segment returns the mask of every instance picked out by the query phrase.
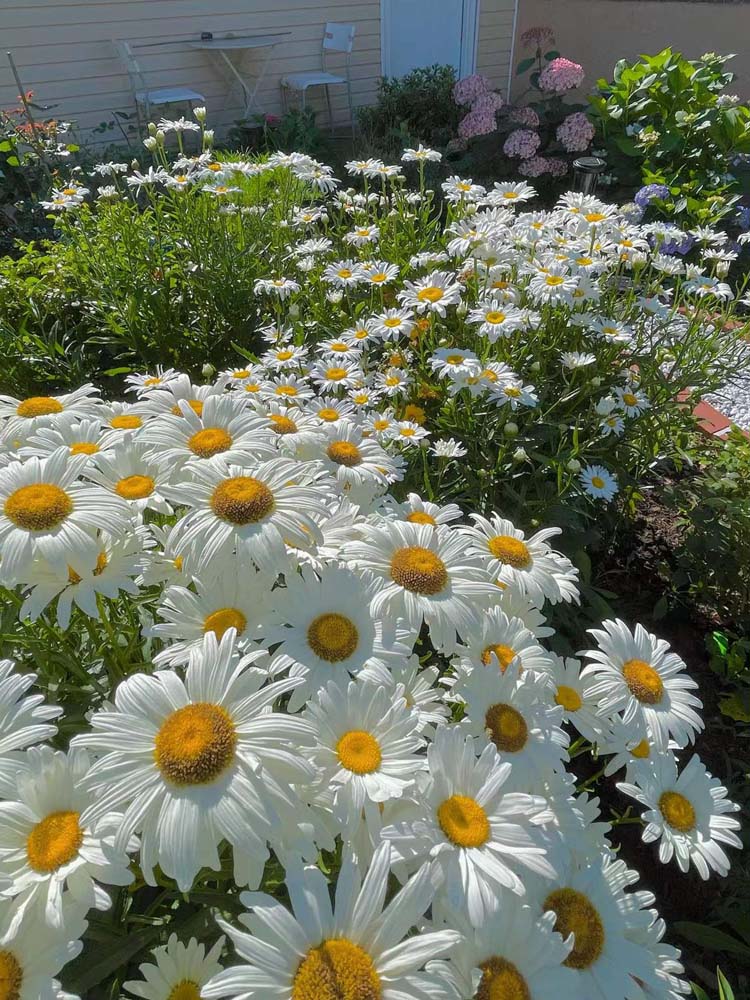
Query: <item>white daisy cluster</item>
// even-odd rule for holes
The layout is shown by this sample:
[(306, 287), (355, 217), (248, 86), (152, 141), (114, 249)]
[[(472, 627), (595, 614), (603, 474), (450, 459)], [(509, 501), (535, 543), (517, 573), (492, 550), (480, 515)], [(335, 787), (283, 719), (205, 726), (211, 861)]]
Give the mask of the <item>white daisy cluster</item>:
[[(92, 674), (92, 711), (66, 725), (68, 751), (52, 748), (61, 711), (29, 691), (37, 677), (4, 661), (0, 670), (0, 986), (8, 1000), (62, 997), (56, 976), (80, 949), (89, 910), (109, 908), (113, 889), (138, 879), (189, 893), (221, 873), (227, 905), (211, 904), (238, 957), (224, 961), (222, 943), (170, 940), (124, 989), (148, 1000), (232, 997), (244, 1000), (513, 1000), (554, 996), (611, 1000), (668, 1000), (687, 992), (678, 953), (662, 941), (665, 931), (650, 892), (630, 889), (638, 878), (616, 854), (596, 800), (576, 791), (568, 749), (591, 746), (627, 779), (618, 787), (644, 806), (644, 840), (659, 840), (660, 860), (726, 875), (730, 863), (722, 845), (739, 846), (734, 805), (695, 755), (684, 766), (680, 755), (703, 726), (684, 662), (659, 638), (615, 620), (594, 631), (588, 666), (548, 651), (547, 606), (578, 603), (577, 570), (553, 545), (557, 527), (526, 533), (497, 513), (481, 515), (397, 492), (419, 423), (399, 420), (370, 399), (360, 357), (336, 349), (366, 342), (373, 327), (364, 325), (333, 341), (308, 372), (308, 349), (273, 327), (264, 359), (200, 385), (173, 369), (130, 377), (131, 402), (108, 403), (89, 385), (63, 395), (0, 399), (0, 582), (16, 602), (19, 618), (57, 629), (110, 635), (113, 656)], [(408, 320), (462, 293), (444, 272), (410, 288)], [(136, 623), (135, 645), (123, 645), (111, 622), (118, 606)], [(240, 893), (242, 927), (226, 917)], [(284, 892), (267, 874), (284, 868)]]

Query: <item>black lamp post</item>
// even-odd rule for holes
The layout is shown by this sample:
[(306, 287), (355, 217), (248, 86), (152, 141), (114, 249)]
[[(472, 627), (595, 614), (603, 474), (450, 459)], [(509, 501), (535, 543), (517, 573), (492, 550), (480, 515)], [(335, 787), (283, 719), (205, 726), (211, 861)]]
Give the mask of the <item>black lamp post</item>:
[(573, 161), (574, 174), (573, 179), (573, 189), (584, 194), (595, 194), (599, 178), (606, 166), (605, 160), (596, 156), (583, 156)]

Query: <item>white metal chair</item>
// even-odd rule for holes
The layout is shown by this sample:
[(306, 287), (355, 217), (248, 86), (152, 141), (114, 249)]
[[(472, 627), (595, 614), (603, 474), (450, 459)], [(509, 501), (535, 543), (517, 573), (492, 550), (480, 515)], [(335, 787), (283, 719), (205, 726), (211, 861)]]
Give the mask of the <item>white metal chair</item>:
[[(280, 80), (284, 110), (288, 108), (289, 91), (293, 91), (300, 95), (302, 110), (306, 105), (306, 93), (309, 88), (320, 86), (324, 88), (330, 127), (333, 132), (333, 117), (330, 93), (330, 85), (346, 85), (349, 111), (353, 135), (355, 126), (353, 108), (351, 84), (350, 65), (355, 33), (355, 25), (332, 22), (328, 22), (325, 26), (321, 49), (321, 70), (289, 74)], [(345, 53), (345, 77), (328, 72), (327, 60), (328, 54), (333, 53)]]
[(151, 119), (151, 107), (164, 105), (186, 103), (191, 112), (194, 104), (205, 104), (205, 96), (191, 88), (182, 86), (155, 88), (148, 88), (143, 72), (130, 44), (126, 40), (119, 39), (112, 42), (127, 72), (132, 96), (135, 103), (139, 131), (143, 131), (142, 109), (147, 123)]

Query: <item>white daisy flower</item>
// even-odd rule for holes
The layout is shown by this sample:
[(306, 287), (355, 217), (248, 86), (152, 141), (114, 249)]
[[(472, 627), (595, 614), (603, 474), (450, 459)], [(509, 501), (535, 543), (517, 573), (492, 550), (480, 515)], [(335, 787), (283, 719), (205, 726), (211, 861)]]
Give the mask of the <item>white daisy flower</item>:
[(437, 349), (429, 359), (430, 367), (442, 378), (454, 378), (460, 381), (465, 380), (472, 375), (476, 376), (481, 373), (482, 367), (480, 360), (474, 352), (453, 347)]
[(141, 404), (131, 404), (128, 412), (154, 416), (163, 413), (170, 413), (177, 417), (184, 416), (184, 406), (189, 407), (198, 417), (202, 415), (204, 405), (209, 396), (222, 396), (226, 385), (223, 379), (212, 384), (200, 385), (192, 383), (188, 375), (180, 374), (175, 378), (159, 386), (144, 399)]
[(217, 974), (200, 992), (204, 1000), (228, 997), (238, 1000), (262, 1000), (270, 995), (280, 1000), (399, 1000), (418, 997), (427, 1000), (452, 1000), (456, 993), (436, 975), (423, 971), (426, 961), (440, 957), (462, 941), (460, 934), (449, 929), (405, 937), (414, 925), (419, 925), (434, 893), (426, 870), (418, 874), (384, 907), (390, 870), (391, 852), (389, 845), (382, 843), (375, 853), (363, 883), (353, 857), (347, 854), (337, 880), (334, 906), (324, 874), (315, 866), (287, 871), (286, 882), (293, 913), (273, 897), (262, 893), (244, 893), (240, 899), (252, 911), (240, 918), (250, 934), (219, 920), (244, 963)]
[(374, 286), (382, 286), (393, 282), (399, 276), (399, 269), (398, 265), (382, 261), (376, 261), (363, 266), (363, 275), (367, 282)]
[(34, 456), (44, 459), (61, 447), (67, 447), (71, 455), (85, 455), (92, 456), (101, 451), (105, 443), (105, 431), (99, 418), (88, 418), (82, 419), (75, 414), (63, 413), (58, 417), (53, 425), (41, 425), (25, 439), (25, 443), (18, 451), (19, 457), (24, 460)]
[(345, 234), (343, 238), (345, 242), (356, 247), (361, 247), (378, 242), (380, 235), (380, 228), (376, 225), (360, 225), (353, 230)]
[(501, 762), (493, 745), (487, 745), (477, 759), (474, 741), (457, 727), (440, 727), (427, 751), (428, 773), (420, 774), (411, 817), (383, 829), (382, 837), (393, 844), (398, 859), (430, 871), (444, 904), (467, 915), (472, 925), (478, 927), (499, 907), (501, 889), (510, 889), (520, 897), (525, 891), (520, 872), (532, 871), (547, 878), (554, 876), (554, 869), (547, 858), (541, 834), (535, 827), (549, 818), (544, 799), (521, 793), (504, 794), (503, 786), (511, 775), (511, 764)]
[(538, 303), (546, 303), (553, 304), (569, 302), (578, 284), (578, 278), (561, 265), (552, 265), (534, 272), (528, 286), (528, 293)]
[(422, 499), (417, 493), (408, 493), (406, 500), (399, 503), (389, 496), (384, 499), (382, 507), (382, 516), (417, 524), (427, 524), (435, 527), (439, 525), (449, 526), (464, 516), (459, 506), (452, 503), (440, 505)]
[(729, 873), (730, 861), (721, 845), (725, 844), (742, 849), (742, 842), (735, 832), (740, 829), (741, 822), (727, 814), (738, 811), (741, 807), (727, 798), (727, 789), (708, 772), (698, 756), (694, 755), (680, 773), (673, 755), (668, 752), (653, 757), (648, 768), (639, 769), (634, 783), (622, 782), (617, 785), (619, 791), (631, 796), (647, 808), (642, 817), (646, 824), (642, 837), (645, 843), (659, 841), (659, 860), (666, 865), (674, 856), (681, 871), (687, 873), (691, 860), (702, 878), (707, 881), (712, 870), (724, 877)]
[(448, 528), (393, 521), (366, 527), (362, 541), (354, 541), (344, 546), (341, 556), (377, 580), (377, 589), (371, 605), (373, 615), (392, 623), (399, 619), (416, 632), (426, 621), (434, 647), (450, 654), (456, 647), (456, 633), (463, 635), (476, 628), (482, 611), (489, 603), (493, 590), (476, 560), (468, 554), (464, 537)]
[(554, 604), (562, 601), (579, 603), (577, 583), (578, 571), (567, 558), (554, 550), (546, 543), (548, 539), (562, 532), (559, 528), (542, 529), (529, 538), (509, 521), (494, 513), (490, 519), (472, 513), (473, 526), (459, 529), (469, 541), (469, 550), (473, 556), (482, 560), (492, 578), (517, 589), (540, 608), (547, 599)]
[(285, 542), (290, 541), (303, 547), (320, 537), (313, 513), (327, 504), (329, 494), (322, 486), (310, 485), (309, 469), (287, 458), (276, 458), (249, 469), (238, 465), (227, 465), (217, 456), (194, 466), (192, 479), (171, 487), (170, 496), (192, 509), (174, 527), (174, 551), (194, 567), (195, 576), (216, 577), (221, 571), (222, 562), (234, 552), (250, 559), (261, 569), (274, 577), (288, 565)]
[(80, 419), (96, 417), (100, 411), (102, 403), (97, 390), (92, 384), (86, 383), (70, 393), (53, 396), (36, 396), (19, 399), (5, 395), (0, 395), (0, 418), (5, 436), (17, 437), (22, 441), (34, 430), (43, 425), (54, 425), (58, 416), (64, 414), (72, 414)]
[(80, 915), (80, 909), (72, 903), (65, 906), (65, 925), (63, 929), (52, 928), (45, 924), (35, 909), (22, 914), (7, 902), (0, 910), (0, 981), (7, 994), (8, 1000), (58, 1000), (69, 995), (61, 993), (60, 984), (55, 978), (67, 963), (73, 960), (83, 950), (79, 938), (88, 926)]
[(377, 374), (375, 384), (377, 390), (387, 397), (397, 396), (407, 391), (412, 381), (412, 376), (402, 369), (395, 367), (389, 367), (385, 371)]
[(442, 271), (435, 271), (415, 282), (405, 281), (404, 289), (398, 296), (399, 300), (405, 308), (412, 309), (419, 313), (427, 312), (436, 314), (444, 318), (446, 314), (447, 307), (458, 304), (461, 300), (461, 289), (455, 280), (455, 275)]
[(156, 884), (153, 871), (156, 864), (186, 892), (202, 867), (220, 870), (219, 845), (225, 839), (233, 846), (235, 881), (240, 885), (259, 884), (268, 854), (269, 839), (277, 850), (293, 850), (303, 831), (293, 824), (300, 807), (289, 784), (310, 782), (315, 772), (302, 755), (302, 747), (309, 744), (309, 725), (298, 718), (270, 711), (277, 698), (296, 687), (295, 679), (280, 680), (262, 687), (265, 677), (234, 655), (234, 633), (231, 629), (218, 644), (214, 633), (207, 633), (200, 654), (192, 658), (183, 682), (173, 671), (130, 675), (116, 689), (113, 706), (93, 713), (90, 731), (75, 736), (71, 744), (90, 748), (97, 757), (85, 779), (85, 789), (96, 797), (87, 815), (94, 823), (113, 809), (125, 813), (113, 845), (121, 850), (135, 832), (141, 835), (140, 863), (147, 883)]
[(627, 416), (638, 416), (651, 406), (647, 397), (643, 391), (633, 386), (627, 386), (624, 388), (616, 387), (615, 390), (619, 406)]
[(336, 287), (344, 289), (356, 287), (364, 278), (362, 266), (359, 262), (351, 260), (341, 260), (329, 264), (323, 269), (322, 280)]
[(506, 338), (525, 326), (523, 315), (520, 310), (511, 305), (500, 305), (495, 299), (491, 300), (470, 311), (467, 317), (468, 322), (478, 325), (477, 335), (485, 337), (492, 343), (496, 342), (499, 338)]
[(485, 195), (486, 190), (483, 186), (476, 184), (470, 179), (462, 179), (454, 174), (441, 184), (441, 186), (446, 198), (449, 202), (476, 201)]
[(603, 499), (609, 503), (619, 491), (617, 477), (601, 465), (591, 465), (585, 467), (580, 474), (580, 480), (586, 493), (594, 499)]
[(495, 182), (488, 195), (488, 201), (493, 204), (511, 204), (522, 203), (536, 196), (536, 191), (531, 185), (524, 181), (518, 182)]
[(129, 512), (125, 501), (96, 485), (80, 482), (79, 477), (89, 464), (87, 455), (72, 455), (64, 446), (45, 459), (31, 458), (24, 463), (12, 462), (0, 469), (0, 545), (2, 549), (1, 571), (4, 582), (12, 583), (21, 578), (34, 559), (40, 559), (58, 567), (94, 568), (100, 549), (96, 534), (101, 529), (117, 536), (123, 535), (129, 527)]
[(408, 657), (396, 657), (388, 661), (387, 667), (377, 660), (372, 660), (360, 675), (361, 679), (386, 687), (394, 693), (396, 688), (403, 689), (403, 696), (406, 706), (415, 714), (417, 721), (417, 730), (433, 736), (435, 727), (445, 724), (450, 715), (450, 709), (444, 700), (444, 692), (438, 684), (440, 680), (440, 672), (436, 666), (421, 667), (419, 657), (415, 654)]
[(174, 512), (165, 495), (164, 488), (167, 484), (167, 473), (149, 445), (141, 439), (128, 438), (107, 451), (97, 454), (93, 462), (84, 469), (86, 477), (127, 503), (133, 514), (141, 514), (148, 509), (167, 516)]
[(309, 703), (302, 716), (311, 723), (314, 733), (314, 744), (308, 755), (318, 770), (318, 782), (323, 789), (330, 788), (333, 794), (333, 813), (345, 841), (350, 842), (360, 822), (380, 830), (380, 805), (392, 799), (399, 799), (413, 787), (416, 774), (427, 766), (421, 751), (425, 743), (419, 733), (417, 716), (406, 706), (403, 689), (378, 687), (360, 680), (343, 687), (331, 682), (319, 690), (314, 700)]
[[(314, 391), (307, 379), (295, 374), (286, 373), (263, 381), (260, 385), (260, 395), (264, 401), (278, 401), (290, 406), (295, 406), (303, 403), (313, 398)], [(253, 383), (246, 383), (244, 387), (246, 392), (253, 392)]]
[(695, 734), (703, 729), (703, 723), (696, 710), (703, 706), (701, 701), (689, 692), (699, 686), (687, 674), (685, 664), (679, 656), (671, 651), (668, 643), (647, 632), (639, 623), (633, 633), (621, 619), (603, 621), (601, 629), (589, 629), (600, 649), (587, 651), (583, 654), (592, 661), (585, 669), (582, 676), (595, 678), (590, 690), (590, 696), (599, 698), (599, 711), (602, 716), (620, 712), (624, 724), (632, 726), (641, 738), (651, 732), (656, 748), (665, 750), (671, 737), (681, 748), (693, 742)]
[[(0, 731), (0, 788), (12, 790), (15, 785), (18, 769), (26, 759), (18, 752), (49, 739), (57, 733), (57, 725), (52, 721), (62, 714), (62, 707), (44, 704), (44, 696), (40, 693), (25, 695), (37, 681), (36, 673), (18, 673), (14, 671), (15, 663), (11, 660), (3, 658), (0, 662), (0, 717), (2, 724)], [(11, 792), (5, 789), (1, 794), (6, 798)]]
[(402, 478), (404, 466), (401, 457), (387, 453), (376, 440), (365, 436), (362, 428), (349, 420), (343, 419), (324, 428), (316, 449), (304, 450), (305, 457), (314, 458), (331, 476), (335, 477), (342, 488), (369, 483), (383, 487)]
[(494, 673), (504, 673), (511, 664), (517, 664), (519, 675), (529, 671), (547, 677), (550, 671), (552, 654), (543, 648), (521, 619), (508, 616), (501, 606), (488, 609), (481, 617), (478, 628), (463, 637), (463, 643), (458, 643), (456, 665), (459, 674), (469, 674), (478, 668), (487, 667)]
[(555, 654), (547, 654), (550, 656), (548, 670), (554, 694), (554, 702), (563, 708), (562, 721), (573, 725), (581, 736), (593, 743), (598, 743), (604, 736), (605, 722), (598, 713), (598, 700), (590, 694), (591, 680), (581, 679), (582, 665), (580, 660), (572, 657), (564, 658)]
[(271, 279), (260, 279), (255, 282), (253, 291), (257, 295), (263, 294), (276, 297), (282, 301), (286, 300), (292, 295), (299, 291), (301, 286), (298, 282), (290, 278), (283, 276), (279, 276)]
[(339, 565), (327, 565), (316, 574), (306, 567), (298, 574), (286, 576), (286, 588), (273, 591), (273, 625), (265, 631), (266, 645), (278, 644), (270, 669), (273, 675), (289, 668), (290, 675), (298, 680), (299, 687), (292, 693), (289, 708), (294, 713), (317, 691), (332, 680), (344, 682), (375, 662), (389, 666), (399, 662), (410, 653), (416, 634), (399, 626), (391, 636), (384, 636), (383, 622), (371, 612), (370, 607), (374, 586), (349, 568)]
[(185, 946), (173, 932), (166, 945), (153, 949), (154, 963), (139, 964), (139, 971), (143, 979), (123, 982), (123, 988), (129, 993), (144, 1000), (197, 1000), (200, 996), (200, 990), (211, 978), (219, 973), (222, 967), (218, 960), (224, 947), (224, 936), (220, 938), (209, 951), (193, 937)]
[(430, 447), (430, 452), (438, 458), (455, 459), (463, 457), (467, 454), (466, 448), (459, 442), (452, 438), (436, 440)]
[(424, 146), (421, 142), (416, 149), (408, 147), (404, 149), (401, 158), (402, 162), (415, 162), (419, 163), (430, 162), (440, 162), (442, 158), (442, 154), (438, 151)]
[(118, 817), (107, 817), (97, 825), (86, 816), (93, 799), (83, 786), (90, 762), (86, 751), (74, 748), (67, 754), (44, 746), (27, 750), (27, 767), (19, 773), (16, 794), (11, 801), (0, 802), (0, 879), (8, 879), (10, 883), (4, 890), (5, 896), (18, 897), (21, 908), (37, 907), (47, 924), (58, 929), (64, 926), (63, 894), (67, 892), (84, 913), (91, 907), (101, 910), (110, 908), (111, 900), (102, 885), (129, 885), (133, 880), (126, 849), (134, 850), (137, 845), (133, 842), (117, 851), (112, 847)]
[(539, 792), (546, 775), (564, 772), (569, 738), (560, 727), (563, 713), (562, 707), (554, 704), (546, 680), (526, 671), (520, 678), (520, 664), (518, 660), (502, 671), (480, 667), (460, 674), (452, 691), (452, 696), (459, 699), (465, 707), (464, 726), (475, 737), (480, 748), (489, 741), (496, 747), (501, 761), (512, 763), (511, 784), (513, 788)]
[(329, 392), (343, 388), (348, 389), (355, 388), (364, 381), (364, 373), (355, 360), (348, 358), (339, 357), (318, 362), (311, 370), (310, 376), (320, 392)]

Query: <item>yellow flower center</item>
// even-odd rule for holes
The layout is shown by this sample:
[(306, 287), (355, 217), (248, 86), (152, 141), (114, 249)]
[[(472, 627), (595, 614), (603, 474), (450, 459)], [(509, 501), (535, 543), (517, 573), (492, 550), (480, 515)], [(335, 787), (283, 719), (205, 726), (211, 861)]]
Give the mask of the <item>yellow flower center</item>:
[(504, 313), (497, 311), (491, 311), (485, 314), (485, 321), (493, 324), (497, 324), (501, 323), (505, 320), (506, 316)]
[(336, 366), (329, 368), (326, 372), (326, 378), (330, 380), (337, 381), (344, 379), (347, 375), (347, 370), (342, 367), (337, 367)]
[(120, 479), (117, 483), (115, 489), (118, 495), (127, 500), (135, 500), (147, 498), (153, 494), (155, 487), (155, 482), (152, 477), (143, 475), (136, 474)]
[(629, 689), (635, 698), (646, 704), (657, 704), (663, 699), (664, 687), (663, 682), (659, 674), (650, 664), (638, 659), (632, 659), (625, 662), (622, 667), (623, 676)]
[(175, 985), (167, 996), (167, 1000), (200, 1000), (200, 986), (194, 981), (185, 979), (180, 981)]
[(329, 345), (330, 349), (335, 352), (342, 353), (348, 353), (351, 349), (350, 345), (342, 342), (336, 342)]
[(401, 379), (397, 376), (387, 376), (384, 381), (386, 386), (391, 387), (397, 386), (401, 384)]
[(564, 283), (564, 279), (562, 276), (554, 275), (548, 275), (544, 278), (547, 285), (552, 287), (556, 287)]
[(480, 963), (482, 975), (474, 1000), (531, 1000), (531, 994), (524, 978), (514, 964), (503, 958), (496, 955)]
[(487, 544), (491, 554), (502, 563), (517, 569), (527, 569), (531, 564), (532, 560), (528, 548), (522, 540), (509, 535), (497, 535), (489, 539)]
[(352, 277), (352, 273), (351, 269), (346, 268), (342, 268), (337, 272), (339, 277), (343, 279), (347, 279)]
[(407, 514), (406, 521), (412, 523), (423, 524), (427, 524), (435, 526), (437, 525), (436, 519), (431, 515), (422, 511), (414, 511)]
[(632, 756), (638, 759), (647, 759), (650, 755), (650, 746), (647, 740), (645, 738), (629, 751)]
[(444, 295), (444, 290), (437, 286), (430, 286), (421, 289), (417, 294), (417, 299), (422, 302), (427, 301), (434, 303), (440, 301)]
[(402, 415), (403, 419), (412, 421), (420, 425), (424, 424), (426, 420), (426, 414), (423, 408), (415, 404), (410, 404), (405, 407)]
[[(281, 385), (276, 387), (275, 392), (276, 395), (293, 397), (298, 395), (298, 391), (296, 387), (292, 385)], [(249, 386), (248, 389), (249, 392)]]
[(279, 414), (270, 414), (271, 426), (272, 431), (280, 435), (296, 433), (299, 430), (297, 424), (289, 417)]
[(447, 569), (442, 559), (430, 549), (419, 546), (407, 546), (397, 550), (392, 557), (390, 569), (392, 579), (403, 588), (417, 594), (430, 596), (440, 593), (446, 586), (449, 579)]
[(67, 567), (68, 573), (68, 578), (69, 584), (74, 585), (79, 584), (82, 580), (82, 578), (74, 568), (70, 566)]
[(211, 783), (233, 762), (237, 739), (234, 723), (223, 707), (212, 703), (199, 702), (187, 705), (171, 713), (163, 723), (155, 739), (154, 758), (164, 778), (173, 784), (182, 786)]
[(247, 369), (243, 369), (241, 370), (237, 370), (232, 373), (232, 378), (243, 380), (249, 377), (250, 373)]
[(382, 272), (378, 272), (371, 275), (370, 280), (374, 283), (382, 283), (387, 281), (388, 275)]
[(131, 414), (121, 414), (112, 418), (109, 425), (114, 429), (124, 430), (139, 429), (142, 425), (142, 420), (139, 416)]
[(585, 214), (584, 218), (589, 222), (596, 222), (603, 221), (606, 217), (603, 213), (595, 212), (591, 212), (586, 214)]
[(195, 454), (201, 458), (207, 459), (230, 448), (232, 444), (232, 438), (224, 429), (216, 427), (202, 429), (188, 439), (188, 448)]
[(605, 482), (603, 478), (597, 475), (593, 475), (591, 481), (592, 485), (597, 489), (601, 489), (605, 487)]
[(282, 361), (286, 361), (292, 359), (294, 356), (294, 352), (291, 350), (281, 350), (276, 353), (277, 360)]
[(108, 563), (108, 558), (106, 552), (103, 551), (98, 554), (93, 574), (95, 576), (100, 576), (107, 567)]
[(48, 815), (34, 826), (27, 839), (26, 846), (27, 859), (31, 868), (40, 873), (49, 873), (55, 871), (75, 858), (83, 842), (83, 832), (79, 824), (79, 813), (74, 811), (58, 811)]
[(90, 442), (77, 442), (70, 446), (69, 450), (71, 455), (86, 454), (91, 455), (99, 452), (100, 449), (98, 445)]
[(636, 406), (638, 401), (636, 396), (634, 394), (626, 392), (622, 394), (622, 399), (625, 404), (630, 407)]
[(445, 360), (447, 364), (456, 365), (462, 364), (464, 360), (464, 356), (460, 354), (451, 354), (446, 356)]
[(696, 824), (696, 814), (693, 805), (686, 797), (675, 791), (666, 791), (659, 797), (659, 808), (668, 825), (679, 832), (686, 833), (694, 829)]
[(356, 774), (371, 774), (380, 767), (382, 756), (378, 740), (369, 733), (361, 730), (353, 730), (344, 734), (336, 744), (336, 750), (341, 766)]
[(400, 317), (390, 317), (385, 319), (383, 323), (384, 326), (390, 329), (396, 328), (402, 325), (403, 321)]
[(211, 508), (217, 517), (238, 526), (259, 522), (272, 513), (276, 505), (272, 492), (262, 481), (250, 476), (240, 476), (223, 481), (215, 488), (210, 501)]
[(146, 379), (145, 379), (143, 383), (143, 387), (152, 387), (156, 385), (161, 384), (162, 380), (160, 377), (151, 377)]
[(514, 386), (506, 386), (503, 391), (508, 397), (513, 398), (519, 398), (521, 395), (521, 391), (518, 387)]
[(11, 951), (3, 949), (0, 953), (0, 1000), (20, 1000), (24, 975), (22, 966)]
[(356, 651), (359, 641), (359, 635), (356, 625), (347, 617), (341, 614), (332, 612), (320, 615), (311, 622), (307, 631), (307, 641), (309, 646), (318, 657), (332, 663), (342, 662), (350, 657)]
[(23, 418), (32, 419), (37, 417), (50, 415), (59, 413), (63, 411), (63, 406), (58, 400), (52, 397), (37, 396), (35, 397), (30, 397), (19, 402), (16, 408), (16, 414)]
[(373, 421), (373, 428), (377, 431), (384, 431), (390, 426), (391, 420), (384, 418)]
[(73, 511), (73, 503), (67, 492), (55, 484), (38, 483), (21, 487), (8, 496), (4, 504), (4, 514), (16, 525), (26, 531), (49, 531), (60, 525)]
[(359, 448), (351, 442), (347, 441), (334, 441), (327, 447), (327, 454), (330, 459), (337, 464), (347, 467), (353, 467), (362, 463), (362, 456)]
[[(195, 412), (197, 416), (201, 417), (202, 415), (204, 405), (202, 401), (197, 399), (192, 399), (188, 400), (183, 400), (183, 402), (187, 402), (190, 408)], [(171, 411), (175, 416), (182, 416), (182, 412), (178, 404), (176, 404)]]
[(557, 917), (555, 928), (565, 940), (572, 932), (575, 936), (574, 947), (564, 963), (568, 968), (581, 969), (588, 968), (598, 960), (604, 947), (605, 935), (603, 924), (597, 910), (585, 895), (569, 887), (565, 887), (554, 891), (548, 895), (543, 905), (544, 912), (553, 911)]
[(582, 706), (583, 702), (578, 692), (568, 685), (559, 685), (556, 692), (555, 699), (556, 704), (561, 705), (567, 712), (577, 712)]
[(511, 706), (506, 704), (494, 704), (488, 709), (485, 716), (485, 726), (490, 738), (499, 751), (511, 753), (519, 752), (526, 744), (528, 737), (528, 727), (521, 713)]
[(310, 950), (299, 965), (292, 985), (291, 1000), (383, 1000), (380, 979), (370, 955), (358, 945), (344, 938), (326, 939), (318, 946)]
[(472, 798), (459, 795), (454, 795), (441, 803), (437, 812), (438, 823), (446, 837), (456, 846), (466, 848), (477, 848), (482, 846), (490, 839), (491, 831), (490, 824), (485, 810)]
[(247, 624), (247, 618), (240, 610), (228, 607), (216, 610), (207, 616), (204, 621), (203, 629), (204, 633), (213, 632), (219, 641), (230, 628), (235, 628), (239, 636), (245, 631)]
[(504, 644), (499, 643), (497, 644), (491, 644), (484, 649), (481, 655), (481, 661), (486, 667), (492, 663), (493, 653), (497, 658), (501, 672), (504, 673), (516, 656), (515, 650)]

